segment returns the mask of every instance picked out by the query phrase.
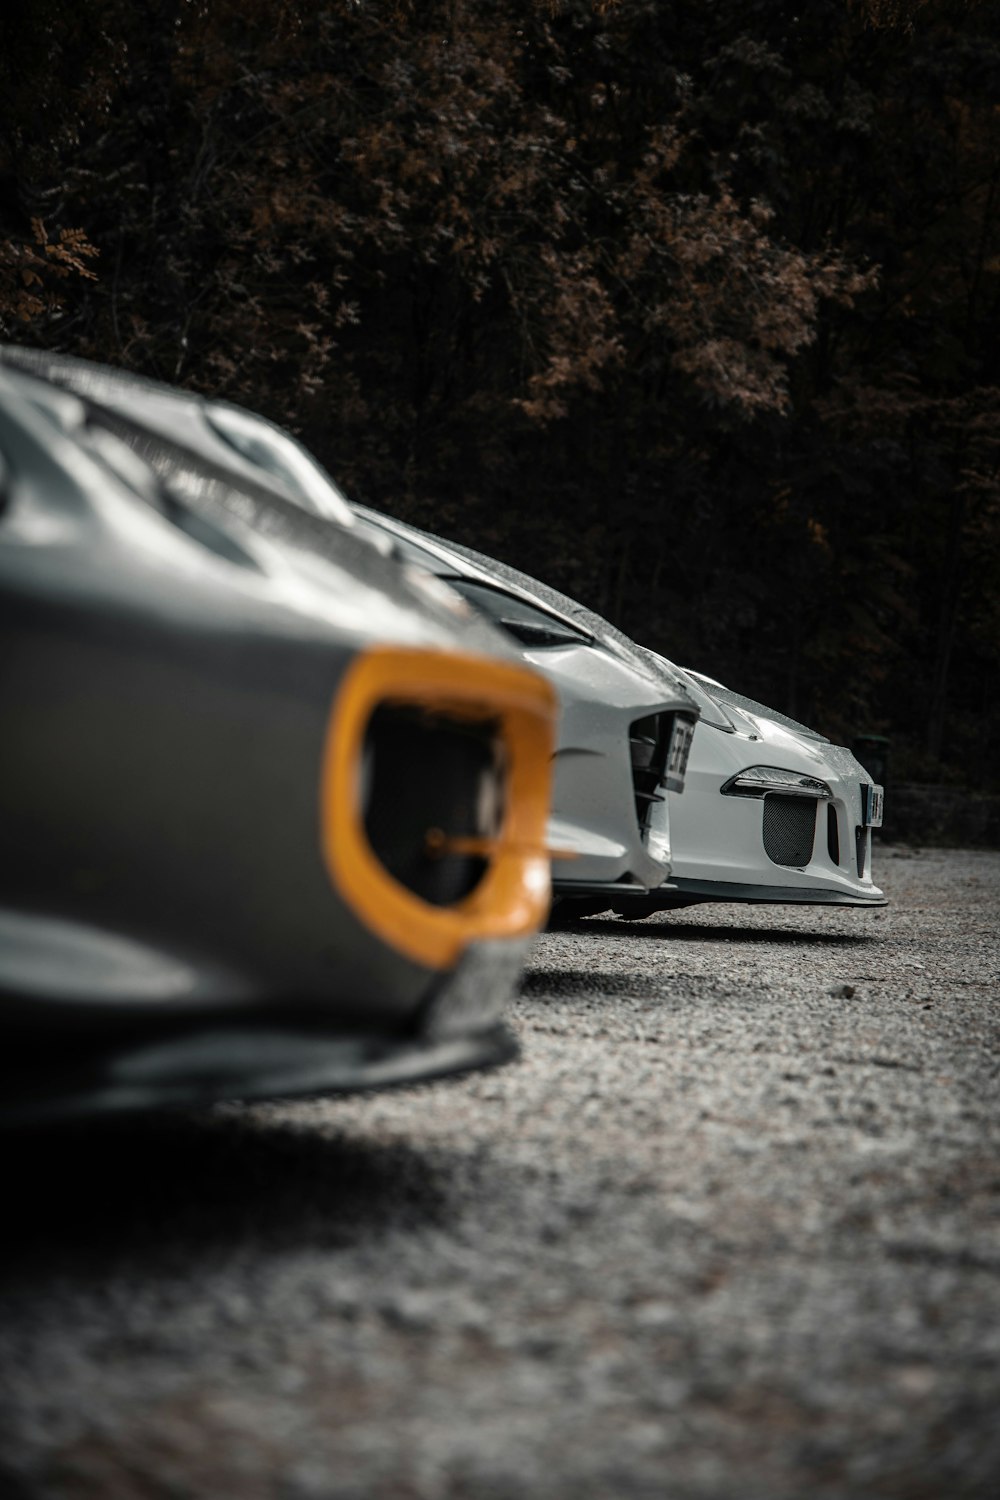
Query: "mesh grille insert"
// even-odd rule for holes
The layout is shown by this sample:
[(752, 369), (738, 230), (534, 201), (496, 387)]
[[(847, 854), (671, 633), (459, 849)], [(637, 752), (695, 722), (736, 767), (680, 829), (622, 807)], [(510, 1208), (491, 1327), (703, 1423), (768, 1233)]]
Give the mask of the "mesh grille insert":
[(411, 707), (382, 706), (373, 715), (366, 734), (364, 756), (364, 822), (369, 843), (383, 865), (398, 882), (430, 904), (448, 907), (469, 894), (484, 876), (489, 861), (484, 853), (448, 850), (448, 840), (488, 841), (495, 838), (501, 822), (503, 781), (495, 725), (454, 720)]
[(763, 844), (768, 857), (775, 863), (787, 866), (803, 867), (812, 859), (816, 822), (816, 803), (810, 799), (771, 793), (764, 798), (763, 815)]

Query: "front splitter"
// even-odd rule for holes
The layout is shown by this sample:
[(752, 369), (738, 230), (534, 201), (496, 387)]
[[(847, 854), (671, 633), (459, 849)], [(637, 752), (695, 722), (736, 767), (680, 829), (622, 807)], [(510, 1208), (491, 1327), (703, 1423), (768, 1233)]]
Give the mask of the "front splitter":
[(83, 1056), (66, 1056), (53, 1046), (48, 1055), (5, 1055), (0, 1072), (0, 1126), (41, 1126), (78, 1116), (137, 1114), (152, 1110), (196, 1108), (225, 1100), (245, 1101), (344, 1093), (421, 1083), (477, 1069), (494, 1067), (516, 1058), (519, 1048), (511, 1032), (500, 1022), (476, 1033), (430, 1039), (325, 1034), (314, 1027), (230, 1025), (153, 1040), (106, 1041), (99, 1051)]
[(650, 910), (680, 907), (701, 902), (731, 902), (765, 904), (793, 904), (880, 907), (887, 905), (889, 900), (875, 887), (871, 896), (825, 888), (809, 888), (730, 882), (701, 881), (672, 877), (670, 889), (663, 888), (643, 898), (643, 905), (649, 905)]

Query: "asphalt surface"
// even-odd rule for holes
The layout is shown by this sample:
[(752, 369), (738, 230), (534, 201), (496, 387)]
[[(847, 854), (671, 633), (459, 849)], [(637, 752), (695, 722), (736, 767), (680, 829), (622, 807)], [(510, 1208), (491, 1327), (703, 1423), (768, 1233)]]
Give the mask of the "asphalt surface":
[(885, 911), (702, 907), (632, 925), (599, 919), (540, 938), (514, 1015), (526, 1056), (502, 1072), (392, 1095), (261, 1107), (7, 1141), (0, 1383), (0, 1498), (13, 1500), (509, 1500), (525, 1496), (754, 1500), (758, 1497), (988, 1497), (1000, 1490), (1000, 854), (882, 850), (875, 866), (895, 904)]

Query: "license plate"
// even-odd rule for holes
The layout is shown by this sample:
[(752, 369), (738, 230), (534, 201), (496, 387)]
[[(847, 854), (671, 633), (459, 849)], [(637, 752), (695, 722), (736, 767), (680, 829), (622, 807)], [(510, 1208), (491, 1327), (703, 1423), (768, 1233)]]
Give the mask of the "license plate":
[(679, 715), (675, 715), (668, 752), (664, 783), (670, 791), (683, 792), (687, 766), (696, 723)]
[(863, 783), (861, 788), (862, 796), (862, 821), (864, 826), (875, 828), (881, 827), (883, 820), (884, 791), (881, 786)]

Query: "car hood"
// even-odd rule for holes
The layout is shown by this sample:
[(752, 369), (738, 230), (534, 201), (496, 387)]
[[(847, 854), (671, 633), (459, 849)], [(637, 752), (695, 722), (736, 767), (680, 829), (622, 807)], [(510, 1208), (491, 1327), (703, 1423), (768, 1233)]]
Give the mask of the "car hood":
[(697, 711), (695, 700), (681, 672), (664, 659), (638, 645), (601, 616), (548, 585), (492, 557), (355, 503), (351, 509), (362, 522), (401, 543), (404, 554), (408, 546), (416, 550), (410, 555), (443, 578), (453, 575), (501, 586), (511, 594), (535, 605), (584, 635), (638, 674), (664, 697), (674, 701), (677, 707)]
[[(181, 443), (204, 462), (213, 463), (239, 479), (260, 483), (311, 511), (348, 527), (353, 525), (349, 504), (319, 463), (289, 434), (263, 416), (233, 403), (160, 382), (132, 372), (63, 354), (0, 343), (0, 365), (32, 376), (68, 391), (176, 443)], [(295, 476), (288, 472), (288, 466), (253, 462), (227, 432), (234, 424), (257, 437), (260, 452), (297, 450)]]
[(835, 744), (829, 738), (789, 717), (725, 686), (702, 673), (667, 663), (682, 677), (701, 709), (701, 723), (751, 742), (753, 763), (770, 764), (821, 776), (823, 767), (840, 776), (870, 783), (872, 778), (848, 747)]
[(715, 680), (691, 669), (683, 669), (687, 678), (692, 679), (732, 722), (738, 722), (737, 715), (779, 725), (805, 739), (821, 743), (830, 743), (827, 737), (786, 715), (727, 687)]
[(156, 510), (172, 509), (181, 528), (201, 536), (207, 555), (235, 557), (256, 588), (265, 574), (272, 594), (278, 594), (293, 615), (298, 608), (323, 615), (332, 626), (361, 641), (381, 634), (396, 641), (478, 651), (512, 660), (520, 656), (503, 634), (432, 577), (383, 553), (355, 528), (312, 514), (265, 483), (210, 463), (182, 443), (99, 403), (5, 366), (0, 372), (0, 394), (34, 408), (51, 434), (65, 473), (79, 476), (79, 493), (90, 507), (104, 484), (123, 489)]

